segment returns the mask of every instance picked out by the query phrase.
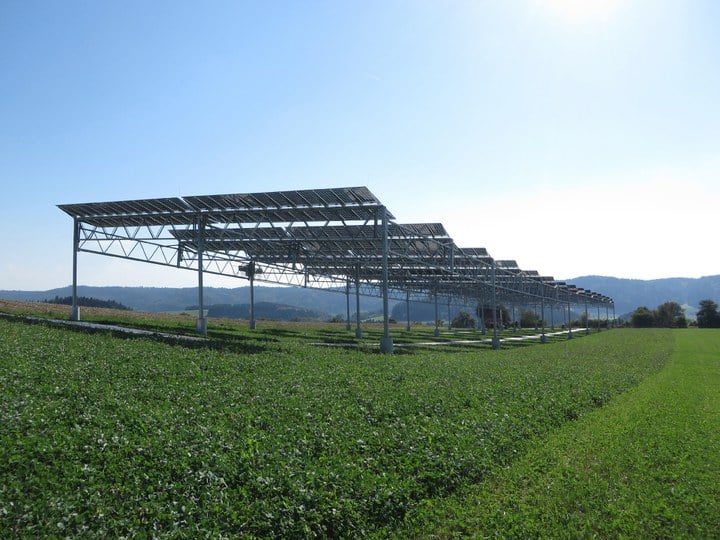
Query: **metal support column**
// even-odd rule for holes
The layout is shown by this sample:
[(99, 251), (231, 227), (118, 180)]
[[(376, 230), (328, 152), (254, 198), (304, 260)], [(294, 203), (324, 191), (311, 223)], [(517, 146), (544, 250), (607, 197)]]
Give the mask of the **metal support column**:
[(438, 295), (437, 290), (434, 291), (435, 319), (435, 323), (434, 336), (437, 337), (440, 335), (439, 322), (439, 314), (438, 299)]
[(362, 338), (363, 333), (362, 332), (360, 316), (360, 262), (358, 262), (356, 268), (355, 284), (356, 304), (356, 326), (355, 335), (358, 339)]
[(590, 333), (589, 324), (588, 301), (586, 296), (585, 301), (585, 310), (586, 328), (585, 332), (587, 336)]
[[(447, 313), (448, 317), (447, 326), (449, 332), (452, 328), (451, 305), (452, 300), (452, 296), (448, 293), (447, 302)], [(454, 275), (454, 246), (452, 243), (449, 247), (449, 273)]]
[(350, 311), (350, 280), (348, 277), (346, 280), (346, 330), (349, 331), (351, 330)]
[(255, 309), (254, 286), (254, 279), (256, 271), (256, 266), (254, 261), (250, 261), (248, 264), (248, 275), (250, 287), (250, 304), (249, 325), (249, 329), (252, 330), (256, 329)]
[(547, 337), (545, 331), (545, 306), (544, 291), (544, 287), (545, 286), (541, 285), (541, 322), (542, 330), (540, 339), (541, 343), (547, 343)]
[(73, 280), (72, 289), (72, 305), (70, 315), (70, 321), (80, 321), (80, 308), (78, 303), (77, 286), (77, 274), (78, 262), (77, 260), (79, 248), (80, 228), (80, 221), (75, 217), (74, 222), (73, 249), (73, 269), (72, 282)]
[(409, 333), (411, 330), (411, 324), (410, 305), (410, 290), (406, 291), (406, 306), (407, 324), (406, 329)]
[(493, 328), (492, 349), (500, 349), (500, 342), (498, 334), (497, 306), (496, 275), (496, 263), (493, 259), (492, 268), (492, 306)]
[(448, 295), (447, 302), (447, 309), (448, 321), (447, 326), (448, 324), (448, 330), (452, 330), (451, 305), (451, 296)]
[(382, 272), (383, 284), (382, 288), (383, 304), (383, 336), (380, 342), (380, 352), (387, 354), (392, 354), (393, 350), (393, 341), (389, 331), (389, 259), (389, 240), (388, 242), (389, 228), (387, 208), (383, 207), (382, 212), (383, 255), (382, 266)]
[(481, 335), (486, 335), (485, 312), (485, 308), (483, 295), (481, 293), (479, 300), (479, 316)]
[(198, 316), (196, 322), (196, 331), (200, 334), (207, 335), (207, 320), (204, 311), (204, 297), (203, 274), (203, 262), (204, 240), (204, 234), (205, 220), (204, 216), (199, 215), (197, 225), (198, 267)]

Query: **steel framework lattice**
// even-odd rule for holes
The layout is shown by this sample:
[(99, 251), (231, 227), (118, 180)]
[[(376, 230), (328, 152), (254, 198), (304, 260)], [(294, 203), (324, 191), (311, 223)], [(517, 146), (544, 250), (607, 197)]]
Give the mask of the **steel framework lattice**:
[(59, 205), (74, 221), (72, 319), (80, 319), (77, 303), (77, 253), (81, 251), (197, 271), (199, 304), (198, 331), (206, 334), (203, 295), (203, 274), (208, 273), (249, 279), (251, 288), (251, 328), (255, 328), (253, 291), (255, 280), (297, 286), (342, 290), (348, 295), (348, 326), (350, 289), (355, 288), (358, 318), (356, 334), (360, 336), (359, 297), (364, 294), (382, 296), (384, 327), (380, 350), (391, 353), (393, 345), (389, 330), (388, 298), (436, 302), (436, 311), (441, 296), (444, 301), (492, 306), (494, 336), (493, 343), (497, 347), (497, 306), (539, 304), (544, 313), (545, 306), (566, 306), (569, 314), (572, 305), (606, 307), (615, 307), (611, 298), (542, 276), (535, 271), (522, 271), (514, 261), (495, 261), (484, 248), (462, 248), (456, 245), (441, 223), (401, 224), (365, 186), (345, 188), (202, 196)]

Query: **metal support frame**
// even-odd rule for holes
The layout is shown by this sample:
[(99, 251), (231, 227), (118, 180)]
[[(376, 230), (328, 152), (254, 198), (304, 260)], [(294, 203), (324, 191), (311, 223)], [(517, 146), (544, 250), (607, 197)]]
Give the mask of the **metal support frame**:
[[(254, 286), (256, 280), (278, 284), (346, 291), (346, 327), (350, 327), (350, 283), (354, 276), (356, 299), (356, 337), (362, 338), (359, 294), (381, 296), (383, 301), (383, 333), (380, 345), (381, 352), (391, 352), (393, 345), (390, 333), (389, 299), (404, 299), (408, 305), (408, 330), (410, 326), (409, 300), (435, 301), (435, 332), (439, 334), (438, 296), (445, 295), (448, 303), (448, 325), (452, 324), (452, 298), (467, 298), (480, 307), (479, 325), (484, 335), (486, 299), (490, 300), (493, 313), (493, 346), (499, 346), (498, 305), (509, 301), (514, 313), (515, 305), (533, 305), (546, 296), (543, 287), (553, 287), (557, 296), (562, 289), (564, 299), (556, 298), (557, 306), (567, 303), (569, 334), (572, 338), (571, 305), (580, 303), (590, 292), (549, 279), (538, 284), (537, 272), (522, 272), (514, 261), (494, 261), (484, 248), (459, 248), (439, 223), (397, 224), (387, 209), (365, 187), (240, 194), (60, 205), (61, 209), (73, 218), (73, 303), (71, 318), (80, 317), (77, 296), (78, 255), (79, 251), (197, 271), (199, 312), (196, 326), (199, 332), (206, 334), (207, 322), (204, 314), (203, 277), (206, 273), (237, 278), (249, 277), (251, 293), (251, 325), (254, 325)], [(241, 276), (237, 268), (262, 263), (262, 274)], [(608, 319), (611, 299), (598, 294), (598, 307), (605, 305)]]

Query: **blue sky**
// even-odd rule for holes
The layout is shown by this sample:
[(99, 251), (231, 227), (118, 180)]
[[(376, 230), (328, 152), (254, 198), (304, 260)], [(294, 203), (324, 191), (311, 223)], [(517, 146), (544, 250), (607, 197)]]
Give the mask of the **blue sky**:
[[(63, 1), (4, 0), (0, 5), (0, 243), (0, 289), (46, 289), (71, 283), (71, 221), (55, 204), (173, 196), (365, 185), (403, 222), (442, 222), (460, 246), (486, 247), (497, 259), (514, 259), (523, 268), (564, 279), (591, 274), (643, 279), (720, 274), (720, 257), (716, 241), (720, 195), (720, 2), (687, 0), (341, 1), (304, 2)], [(79, 282), (83, 284), (194, 286), (194, 274), (81, 253)], [(233, 279), (211, 278), (207, 284), (230, 287), (245, 284)]]

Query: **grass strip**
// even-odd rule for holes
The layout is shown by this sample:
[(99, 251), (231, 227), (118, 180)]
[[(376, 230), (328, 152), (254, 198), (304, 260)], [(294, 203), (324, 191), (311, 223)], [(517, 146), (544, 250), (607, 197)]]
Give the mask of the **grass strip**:
[(628, 392), (614, 399), (605, 407), (560, 428), (546, 442), (535, 447), (508, 469), (467, 492), (448, 499), (436, 507), (428, 506), (415, 515), (411, 536), (506, 538), (720, 538), (720, 331), (693, 329), (673, 331), (677, 346), (664, 368)]

